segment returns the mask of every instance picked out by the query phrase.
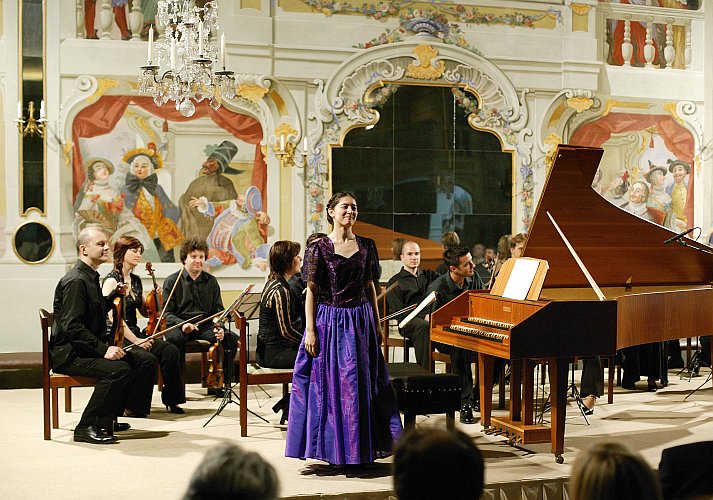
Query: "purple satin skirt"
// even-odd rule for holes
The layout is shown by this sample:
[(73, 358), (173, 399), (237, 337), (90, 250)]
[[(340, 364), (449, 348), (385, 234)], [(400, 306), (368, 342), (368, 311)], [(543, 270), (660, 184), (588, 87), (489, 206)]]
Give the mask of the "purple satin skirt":
[(299, 348), (293, 376), (285, 454), (288, 457), (317, 459), (333, 464), (365, 464), (390, 455), (395, 442), (401, 435), (403, 428), (381, 350), (378, 344), (371, 305), (367, 301), (360, 306), (344, 308), (318, 304), (316, 314), (316, 331), (319, 341), (319, 353), (314, 359), (305, 352), (303, 341)]

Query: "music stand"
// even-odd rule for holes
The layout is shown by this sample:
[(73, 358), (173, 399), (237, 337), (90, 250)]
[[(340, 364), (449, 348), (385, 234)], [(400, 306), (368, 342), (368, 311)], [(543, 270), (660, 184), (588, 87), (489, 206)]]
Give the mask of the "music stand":
[[(204, 428), (231, 403), (235, 404), (239, 406), (239, 397), (234, 393), (232, 381), (234, 365), (234, 362), (224, 363), (224, 373), (223, 396), (222, 400), (217, 410), (203, 426)], [(255, 295), (259, 296), (257, 305), (259, 306), (260, 293), (251, 293), (247, 292), (239, 296), (234, 303), (229, 306), (227, 314), (228, 326), (226, 334), (231, 331), (230, 327), (231, 319), (233, 314), (240, 314), (245, 307), (245, 303)], [(224, 360), (230, 357), (231, 350), (225, 348), (225, 344), (221, 342), (224, 354)], [(267, 420), (248, 409), (250, 413), (267, 423)], [(251, 301), (250, 306), (255, 306)], [(235, 401), (232, 397), (235, 396)]]

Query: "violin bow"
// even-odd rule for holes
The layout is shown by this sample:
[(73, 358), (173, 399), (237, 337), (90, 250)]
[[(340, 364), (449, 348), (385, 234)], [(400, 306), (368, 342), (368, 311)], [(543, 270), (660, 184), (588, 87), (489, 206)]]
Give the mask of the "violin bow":
[(384, 322), (396, 317), (406, 312), (410, 311), (414, 309), (419, 305), (417, 304), (412, 304), (400, 310), (390, 314), (380, 319), (380, 322)]
[(140, 340), (139, 342), (133, 343), (123, 348), (124, 351), (126, 352), (130, 351), (133, 347), (139, 346), (144, 343), (155, 338), (162, 336), (169, 332), (169, 331), (181, 326), (186, 323), (191, 322), (200, 317), (200, 315), (197, 315), (191, 318), (190, 318), (159, 332), (152, 334), (152, 335)]
[(175, 282), (167, 299), (164, 303), (160, 314), (157, 322), (154, 328), (154, 332), (152, 332), (152, 337), (154, 333), (155, 334), (158, 327), (161, 323), (168, 304), (179, 282), (185, 267), (181, 266), (179, 273)]

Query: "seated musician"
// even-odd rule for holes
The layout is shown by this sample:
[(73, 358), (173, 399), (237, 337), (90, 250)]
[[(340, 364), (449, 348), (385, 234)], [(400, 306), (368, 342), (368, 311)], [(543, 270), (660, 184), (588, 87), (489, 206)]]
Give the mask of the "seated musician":
[[(260, 310), (256, 357), (259, 364), (264, 367), (288, 369), (294, 368), (297, 351), (303, 335), (302, 323), (298, 308), (291, 296), (288, 280), (301, 269), (300, 244), (295, 242), (282, 240), (274, 243), (269, 253), (270, 272), (260, 300)], [(281, 423), (286, 420), (289, 407), (289, 396), (279, 401), (273, 408), (274, 412), (283, 411)]]
[[(111, 297), (120, 282), (127, 284), (123, 311), (124, 345), (139, 344), (132, 351), (138, 356), (147, 358), (153, 363), (159, 362), (164, 383), (161, 393), (162, 402), (171, 413), (183, 414), (184, 410), (178, 405), (185, 402), (181, 379), (181, 362), (179, 348), (161, 338), (140, 342), (147, 337), (147, 332), (138, 328), (137, 311), (146, 316), (145, 303), (141, 278), (132, 272), (139, 263), (144, 249), (142, 243), (137, 239), (130, 236), (122, 236), (116, 243), (113, 250), (114, 268), (104, 279), (102, 290), (105, 297)], [(143, 384), (136, 384), (137, 392), (128, 396), (124, 414), (128, 417), (140, 418), (147, 416), (150, 412), (155, 373), (150, 376)], [(149, 335), (156, 332), (148, 332)]]
[[(304, 308), (305, 304), (306, 288), (306, 284), (302, 277), (301, 268), (300, 271), (290, 277), (288, 280), (293, 306), (297, 308), (301, 323), (297, 329), (302, 330), (304, 329), (305, 321), (305, 312)], [(316, 241), (327, 235), (326, 233), (316, 232), (309, 235), (306, 240), (305, 248), (309, 246)]]
[[(167, 277), (163, 285), (163, 296), (166, 297), (165, 315), (168, 327), (175, 325), (198, 315), (207, 318), (224, 310), (219, 284), (216, 278), (203, 270), (208, 249), (205, 241), (195, 238), (188, 238), (182, 243), (179, 255), (184, 268), (182, 273), (177, 272)], [(199, 320), (185, 324), (166, 334), (166, 340), (179, 348), (181, 355), (181, 366), (185, 366), (185, 350), (186, 342), (192, 340), (205, 340), (212, 343), (221, 342), (226, 354), (223, 359), (223, 367), (233, 363), (236, 353), (238, 338), (236, 334), (214, 325), (212, 321), (205, 321), (197, 326)], [(209, 394), (222, 395), (222, 388), (209, 388)], [(181, 389), (181, 398), (185, 400), (185, 388)], [(175, 289), (171, 295), (175, 284)]]
[[(444, 263), (448, 270), (446, 274), (439, 277), (431, 283), (426, 291), (426, 296), (433, 291), (437, 292), (436, 300), (431, 307), (432, 312), (443, 306), (464, 292), (473, 288), (474, 267), (470, 251), (467, 247), (456, 247), (447, 249), (444, 253)], [(453, 373), (459, 376), (461, 388), (461, 399), (460, 422), (465, 423), (474, 423), (473, 406), (479, 411), (479, 391), (473, 391), (473, 375), (471, 365), (474, 359), (471, 351), (439, 343), (434, 346), (441, 352), (450, 354)]]
[[(394, 313), (413, 304), (419, 304), (426, 296), (426, 290), (433, 281), (440, 276), (436, 271), (419, 269), (421, 257), (420, 248), (416, 242), (408, 241), (401, 246), (400, 259), (403, 265), (402, 269), (389, 280), (387, 288), (398, 282), (397, 287), (387, 295), (387, 299), (389, 314)], [(428, 315), (424, 317), (415, 317), (403, 328), (399, 330), (404, 337), (410, 339), (414, 346), (417, 363), (426, 369), (430, 370), (429, 360), (430, 340), (430, 325)], [(404, 313), (396, 320), (400, 321), (409, 313)]]
[(118, 346), (113, 346), (105, 342), (107, 327), (106, 318), (108, 307), (100, 289), (98, 267), (108, 260), (109, 247), (106, 235), (97, 227), (88, 227), (81, 230), (77, 237), (78, 262), (59, 282), (55, 290), (53, 306), (54, 320), (50, 342), (50, 358), (54, 372), (75, 376), (95, 377), (97, 381), (92, 395), (74, 431), (74, 441), (96, 444), (109, 444), (118, 441), (113, 432), (128, 430), (129, 424), (117, 422), (117, 416), (123, 412), (127, 393), (133, 392), (136, 384), (141, 384), (153, 370), (153, 364), (129, 352), (125, 352)]

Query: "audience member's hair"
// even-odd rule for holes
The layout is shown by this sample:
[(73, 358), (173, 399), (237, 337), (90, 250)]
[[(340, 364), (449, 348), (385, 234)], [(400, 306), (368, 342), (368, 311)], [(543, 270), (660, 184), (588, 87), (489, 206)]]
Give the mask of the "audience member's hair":
[(501, 262), (511, 257), (511, 241), (512, 235), (507, 234), (500, 237), (497, 246), (497, 259)]
[(392, 252), (394, 260), (400, 260), (401, 255), (403, 246), (408, 240), (404, 238), (396, 238), (392, 240)]
[(115, 268), (121, 262), (123, 266), (124, 256), (129, 249), (140, 249), (142, 254), (144, 250), (143, 244), (137, 238), (130, 236), (121, 236), (115, 244), (113, 250), (113, 259)]
[(356, 197), (352, 193), (344, 191), (346, 192), (340, 192), (334, 193), (327, 203), (325, 210), (326, 212), (326, 217), (329, 224), (333, 226), (334, 224), (333, 218), (329, 214), (329, 210), (335, 208), (339, 202), (340, 199), (346, 197), (350, 197), (356, 201)]
[(450, 231), (443, 234), (441, 238), (442, 245), (444, 249), (460, 246), (460, 239), (457, 233), (452, 231)]
[(644, 461), (639, 454), (622, 444), (609, 441), (594, 444), (580, 452), (573, 467), (571, 480), (570, 497), (574, 500), (622, 500), (637, 499), (658, 500), (662, 498), (659, 484), (651, 469)]
[(327, 234), (326, 233), (318, 232), (314, 232), (308, 236), (305, 243), (305, 247), (306, 247), (319, 240), (325, 236), (327, 236)]
[(279, 486), (277, 475), (274, 468), (260, 457), (257, 453), (245, 451), (236, 445), (228, 443), (222, 443), (210, 449), (194, 472), (183, 500), (271, 500), (277, 498)]
[(180, 254), (180, 261), (184, 264), (186, 259), (189, 254), (195, 251), (202, 251), (207, 255), (208, 251), (208, 247), (206, 241), (198, 238), (189, 238), (184, 240), (181, 246), (179, 256)]
[(398, 500), (443, 499), (479, 499), (482, 493), (484, 481), (484, 463), (481, 453), (471, 438), (460, 431), (445, 431), (432, 429), (416, 429), (405, 434), (399, 442), (395, 450), (393, 465), (394, 491)]
[(510, 248), (511, 250), (521, 243), (525, 243), (525, 242), (527, 238), (527, 234), (523, 233), (519, 233), (517, 234), (511, 238), (510, 243)]
[(446, 249), (443, 254), (444, 262), (447, 268), (450, 269), (451, 266), (458, 267), (460, 263), (460, 258), (466, 255), (470, 254), (470, 248), (463, 246), (457, 246)]
[(294, 258), (299, 255), (301, 248), (299, 243), (287, 240), (282, 240), (274, 242), (269, 252), (269, 261), (270, 271), (268, 279), (273, 280), (280, 278), (291, 269)]

